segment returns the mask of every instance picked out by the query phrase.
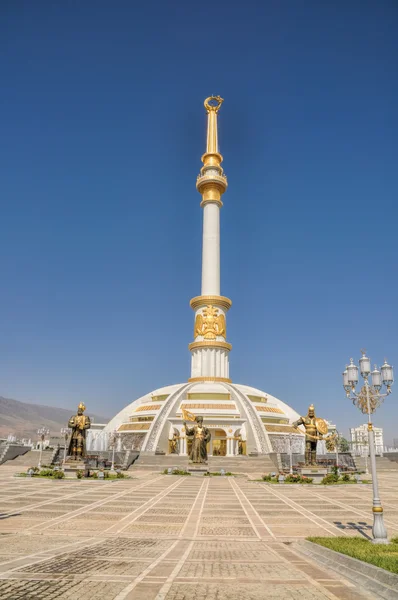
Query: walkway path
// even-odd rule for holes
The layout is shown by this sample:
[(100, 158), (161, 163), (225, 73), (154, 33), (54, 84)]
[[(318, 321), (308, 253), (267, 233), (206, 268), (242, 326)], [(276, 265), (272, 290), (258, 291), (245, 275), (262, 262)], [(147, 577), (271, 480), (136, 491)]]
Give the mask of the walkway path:
[[(85, 597), (95, 600), (261, 600), (267, 598), (311, 600), (334, 599), (360, 600), (373, 597), (333, 572), (320, 567), (295, 552), (290, 542), (312, 535), (369, 535), (371, 512), (371, 489), (361, 485), (326, 487), (282, 486), (251, 482), (244, 478), (214, 478), (162, 476), (157, 473), (138, 472), (132, 480), (104, 481), (56, 481), (12, 478), (15, 468), (5, 465), (0, 468), (0, 600), (43, 600)], [(398, 477), (389, 474), (381, 476), (381, 491), (389, 533), (398, 535)]]

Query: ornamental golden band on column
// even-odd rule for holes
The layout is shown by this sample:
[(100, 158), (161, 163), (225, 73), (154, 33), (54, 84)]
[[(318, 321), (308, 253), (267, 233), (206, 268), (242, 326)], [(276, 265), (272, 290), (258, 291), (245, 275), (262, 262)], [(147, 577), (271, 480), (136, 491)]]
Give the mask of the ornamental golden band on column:
[(226, 337), (226, 322), (224, 314), (219, 314), (219, 309), (211, 305), (210, 305), (203, 309), (203, 313), (200, 313), (196, 316), (194, 330), (194, 337), (202, 336), (207, 340), (211, 340), (216, 339), (217, 336), (221, 336)]

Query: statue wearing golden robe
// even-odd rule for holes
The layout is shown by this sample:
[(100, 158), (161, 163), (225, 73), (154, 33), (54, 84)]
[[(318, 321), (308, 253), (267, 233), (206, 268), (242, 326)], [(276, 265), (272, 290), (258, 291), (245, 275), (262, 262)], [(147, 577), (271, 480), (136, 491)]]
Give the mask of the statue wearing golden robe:
[(317, 441), (322, 439), (322, 436), (328, 432), (328, 427), (324, 420), (316, 417), (314, 406), (312, 403), (309, 407), (307, 416), (300, 417), (300, 419), (293, 423), (293, 426), (304, 425), (306, 434), (305, 439), (305, 462), (306, 466), (316, 466), (316, 457)]
[(80, 458), (86, 458), (86, 430), (91, 427), (91, 422), (89, 417), (83, 414), (86, 407), (83, 403), (80, 403), (78, 407), (77, 414), (71, 417), (68, 423), (68, 426), (72, 431), (68, 452), (68, 455), (76, 460)]
[(191, 429), (187, 427), (185, 420), (184, 423), (187, 438), (192, 438), (192, 443), (191, 452), (188, 460), (193, 463), (207, 463), (207, 444), (211, 438), (211, 434), (208, 428), (203, 425), (203, 417), (197, 415), (196, 419), (196, 423)]

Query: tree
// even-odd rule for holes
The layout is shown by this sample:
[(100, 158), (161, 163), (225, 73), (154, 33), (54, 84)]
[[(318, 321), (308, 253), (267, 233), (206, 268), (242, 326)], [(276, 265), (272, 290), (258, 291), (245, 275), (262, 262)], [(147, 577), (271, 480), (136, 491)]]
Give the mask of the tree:
[(349, 447), (350, 449), (349, 443), (346, 438), (342, 437), (339, 437), (339, 451), (343, 453), (348, 452), (349, 452)]

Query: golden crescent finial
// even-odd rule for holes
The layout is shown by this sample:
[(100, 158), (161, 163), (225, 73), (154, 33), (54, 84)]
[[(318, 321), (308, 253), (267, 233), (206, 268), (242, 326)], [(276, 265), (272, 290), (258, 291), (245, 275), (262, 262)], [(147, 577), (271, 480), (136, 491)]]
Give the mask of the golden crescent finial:
[[(206, 98), (204, 102), (204, 105), (208, 113), (212, 111), (216, 112), (216, 114), (219, 110), (224, 100), (225, 99), (221, 98), (218, 94), (218, 96), (211, 96)], [(217, 102), (217, 105), (211, 104), (209, 102), (213, 101)]]

